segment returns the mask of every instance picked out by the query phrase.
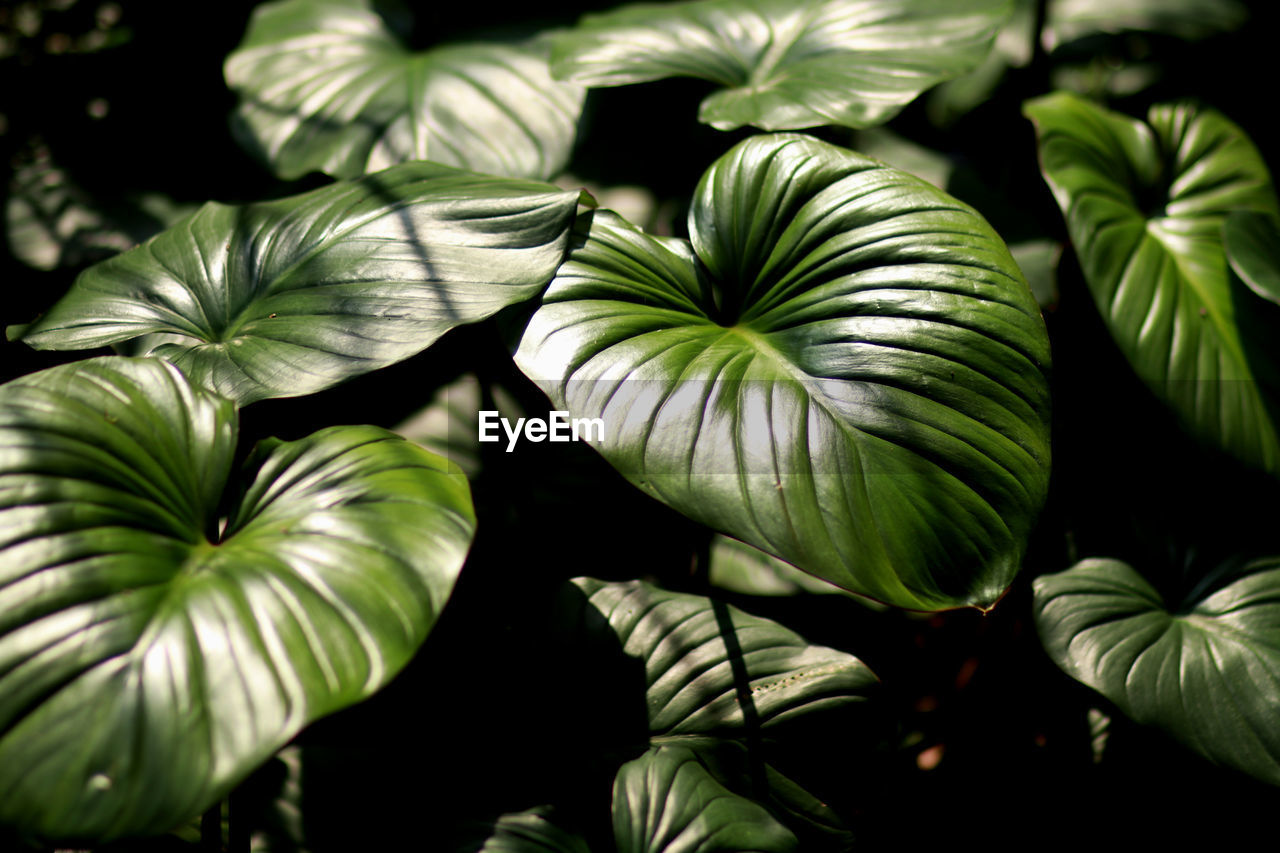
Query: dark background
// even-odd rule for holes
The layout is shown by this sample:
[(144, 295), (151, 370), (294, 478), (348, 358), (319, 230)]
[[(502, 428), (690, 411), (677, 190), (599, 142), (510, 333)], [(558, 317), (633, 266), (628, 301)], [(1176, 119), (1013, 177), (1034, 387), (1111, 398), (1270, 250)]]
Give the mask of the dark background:
[[(885, 683), (878, 710), (795, 727), (772, 757), (844, 816), (865, 849), (914, 849), (963, 837), (991, 850), (1058, 844), (1209, 843), (1231, 849), (1251, 832), (1272, 838), (1276, 790), (1210, 764), (1151, 730), (1138, 727), (1058, 670), (1041, 650), (1031, 619), (1030, 580), (1089, 556), (1119, 557), (1169, 579), (1227, 556), (1275, 553), (1276, 485), (1183, 437), (1174, 419), (1133, 376), (1098, 317), (1069, 247), (1059, 268), (1058, 299), (1045, 310), (1054, 347), (1054, 476), (1051, 496), (1019, 580), (993, 613), (960, 612), (927, 616), (869, 611), (841, 597), (728, 600), (864, 659)], [(549, 640), (552, 586), (567, 577), (649, 578), (674, 588), (705, 592), (705, 532), (631, 488), (587, 448), (525, 442), (514, 455), (492, 454), (475, 486), (480, 535), (454, 597), (418, 660), (381, 696), (304, 731), (307, 829), (324, 849), (370, 849), (399, 843), (426, 850), (458, 831), (459, 821), (554, 801), (593, 836), (607, 835), (609, 784), (618, 762), (638, 754), (633, 675), (625, 662), (585, 665)], [(220, 65), (242, 36), (252, 2), (66, 1), (0, 3), (0, 157), (12, 168), (46, 155), (105, 206), (141, 192), (161, 192), (181, 202), (244, 202), (290, 194), (326, 182), (319, 175), (286, 185), (237, 147), (227, 127), (234, 99), (223, 83)], [(1252, 21), (1239, 31), (1195, 43), (1149, 32), (1095, 37), (1013, 71), (989, 101), (944, 130), (915, 104), (891, 124), (897, 132), (956, 158), (951, 191), (982, 211), (1009, 241), (1046, 236), (1066, 242), (1063, 223), (1036, 167), (1034, 132), (1020, 113), (1021, 100), (1049, 91), (1054, 68), (1073, 61), (1154, 63), (1160, 74), (1152, 86), (1110, 105), (1135, 116), (1156, 102), (1193, 97), (1218, 108), (1245, 128), (1274, 167), (1280, 147), (1274, 120), (1275, 4), (1254, 3)], [(691, 80), (591, 92), (572, 172), (588, 180), (647, 186), (677, 214), (704, 167), (746, 133), (723, 134), (696, 123), (696, 107), (710, 85)], [(257, 403), (243, 415), (246, 442), (272, 434), (291, 439), (359, 414), (366, 422), (394, 425), (463, 366), (514, 388), (532, 414), (548, 405), (509, 362), (496, 323), (457, 330), (418, 358), (310, 398)], [(498, 21), (512, 34), (572, 23), (583, 10), (614, 5), (422, 3), (409, 37), (417, 47), (493, 34)], [(58, 298), (84, 264), (50, 272), (31, 270), (0, 248), (1, 323), (26, 323)], [(0, 344), (0, 382), (87, 354), (34, 353), (19, 343)], [(246, 815), (263, 810), (283, 771), (273, 763), (245, 788)], [(1091, 708), (1111, 717), (1105, 749), (1096, 761), (1087, 718)], [(823, 130), (824, 138), (847, 143), (848, 132)]]

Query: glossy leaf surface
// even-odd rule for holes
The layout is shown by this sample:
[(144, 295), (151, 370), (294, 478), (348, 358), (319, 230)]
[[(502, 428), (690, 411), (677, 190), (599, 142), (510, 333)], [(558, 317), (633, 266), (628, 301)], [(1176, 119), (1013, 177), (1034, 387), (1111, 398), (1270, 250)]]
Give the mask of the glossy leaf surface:
[(717, 851), (740, 853), (781, 853), (798, 849), (796, 837), (758, 804), (731, 792), (713, 778), (691, 749), (674, 744), (653, 748), (641, 757), (623, 765), (615, 779), (613, 817), (618, 853), (711, 853)]
[(970, 208), (920, 179), (807, 136), (779, 135), (749, 138), (716, 162), (698, 187), (688, 222), (693, 243), (652, 237), (601, 211), (549, 287), (521, 340), (515, 360), (561, 409), (603, 421), (604, 441), (593, 446), (638, 487), (691, 517), (849, 590), (898, 606), (927, 610), (994, 604), (1016, 573), (1027, 534), (1044, 498), (1048, 468), (1048, 342), (1038, 308), (1006, 247), (986, 222)]
[(973, 68), (986, 56), (994, 37), (1011, 10), (1007, 0), (767, 0), (696, 0), (665, 5), (639, 4), (584, 18), (577, 27), (556, 36), (551, 64), (555, 76), (592, 86), (618, 86), (677, 76), (704, 79), (724, 87), (703, 101), (698, 119), (724, 131), (750, 124), (771, 131), (832, 124), (860, 128), (886, 122), (925, 89)]
[(1240, 129), (1216, 112), (1183, 105), (1154, 106), (1147, 124), (1103, 109), (1074, 96), (1059, 93), (1029, 102), (1024, 109), (1037, 127), (1043, 173), (1065, 215), (1069, 233), (1095, 301), (1115, 339), (1141, 379), (1176, 411), (1192, 433), (1253, 465), (1280, 473), (1280, 447), (1273, 418), (1249, 363), (1228, 278), (1222, 231), (1225, 216), (1237, 210), (1276, 214), (1276, 199), (1264, 161)]
[(546, 180), (559, 172), (569, 157), (585, 92), (579, 86), (552, 80), (541, 48), (485, 43), (446, 46), (420, 53), (408, 52), (369, 3), (358, 0), (286, 0), (257, 7), (241, 46), (227, 58), (224, 76), (242, 100), (236, 117), (250, 144), (282, 178), (293, 179), (315, 170), (348, 179), (409, 160), (429, 160), (481, 172)]
[(1037, 628), (1049, 654), (1068, 674), (1102, 693), (1136, 721), (1157, 726), (1209, 759), (1244, 771), (1273, 784), (1280, 784), (1280, 728), (1276, 724), (1280, 698), (1280, 559), (1270, 558), (1239, 566), (1225, 566), (1199, 584), (1181, 601), (1168, 601), (1132, 567), (1118, 560), (1089, 559), (1062, 573), (1036, 579), (1035, 602)]
[(482, 176), (430, 163), (410, 163), (349, 183), (341, 183), (283, 200), (238, 206), (213, 203), (139, 247), (85, 270), (67, 295), (25, 332), (24, 341), (40, 349), (81, 349), (111, 344), (154, 333), (169, 335), (150, 352), (171, 360), (193, 379), (239, 402), (311, 393), (418, 353), (454, 326), (486, 318), (506, 306), (532, 297), (545, 285), (562, 259), (580, 194), (538, 183)]
[[(614, 636), (623, 653), (640, 660), (644, 666), (648, 723), (651, 736), (692, 735), (741, 731), (749, 717), (754, 725), (768, 726), (818, 710), (863, 701), (879, 682), (868, 667), (850, 654), (811, 644), (786, 627), (701, 596), (671, 592), (641, 582), (609, 583), (590, 578), (577, 578), (572, 583), (587, 596), (586, 606), (592, 611), (575, 617), (588, 642), (601, 643), (606, 631)], [(751, 698), (744, 709), (744, 690)]]
[(0, 821), (44, 838), (104, 838), (165, 830), (212, 804), (310, 721), (362, 699), (386, 683), (419, 647), (447, 599), (469, 546), (475, 521), (465, 479), (436, 456), (375, 427), (332, 427), (295, 442), (264, 442), (238, 476), (231, 475), (238, 420), (232, 403), (194, 386), (162, 359), (105, 358), (45, 370), (0, 388)]
[(1280, 224), (1275, 217), (1248, 211), (1237, 211), (1228, 216), (1224, 224), (1224, 242), (1228, 260), (1232, 270), (1255, 294), (1271, 302), (1280, 304)]

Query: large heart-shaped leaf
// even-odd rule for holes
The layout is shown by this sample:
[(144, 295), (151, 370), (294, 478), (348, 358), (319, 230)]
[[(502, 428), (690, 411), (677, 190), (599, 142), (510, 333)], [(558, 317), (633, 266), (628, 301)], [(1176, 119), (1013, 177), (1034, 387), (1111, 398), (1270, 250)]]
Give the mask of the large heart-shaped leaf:
[(639, 487), (686, 514), (844, 588), (902, 607), (929, 609), (993, 605), (1018, 570), (1024, 542), (1044, 498), (1048, 471), (1048, 340), (1036, 303), (1002, 241), (976, 212), (926, 182), (859, 155), (797, 134), (749, 138), (716, 162), (699, 185), (688, 221), (693, 243), (652, 237), (601, 211), (543, 297), (520, 342), (515, 360), (561, 409), (603, 421), (605, 441), (592, 445)]
[(879, 681), (867, 666), (850, 654), (811, 644), (784, 626), (701, 596), (666, 591), (642, 582), (608, 583), (591, 578), (577, 578), (571, 583), (587, 597), (577, 601), (578, 613), (567, 612), (561, 621), (584, 633), (577, 645), (600, 648), (614, 645), (643, 664), (646, 689), (645, 704), (650, 735), (656, 737), (736, 732), (748, 725), (770, 726), (814, 711), (864, 701)]
[(229, 86), (241, 96), (237, 119), (246, 141), (284, 178), (296, 178), (316, 169), (346, 179), (405, 161), (425, 159), (487, 173), (541, 179), (554, 177), (569, 159), (584, 95), (582, 87), (552, 80), (541, 48), (483, 43), (449, 46), (421, 53), (408, 52), (366, 0), (285, 0), (258, 6), (242, 43), (227, 59), (224, 72)]
[(1276, 199), (1263, 159), (1242, 131), (1218, 113), (1186, 105), (1154, 106), (1147, 124), (1103, 109), (1072, 95), (1059, 93), (1029, 102), (1024, 109), (1038, 129), (1042, 170), (1063, 212), (1089, 288), (1115, 340), (1141, 378), (1174, 409), (1194, 434), (1251, 464), (1280, 473), (1280, 444), (1269, 405), (1259, 390), (1242, 341), (1230, 285), (1221, 232), (1225, 217), (1236, 209), (1276, 214)]
[(614, 781), (613, 829), (619, 853), (749, 853), (782, 853), (798, 849), (798, 840), (761, 805), (731, 792), (717, 781), (699, 761), (694, 751), (681, 745), (663, 745), (622, 766)]
[(1186, 745), (1213, 760), (1244, 771), (1273, 784), (1280, 784), (1280, 597), (1280, 558), (1269, 558), (1242, 565), (1225, 565), (1202, 581), (1182, 601), (1166, 599), (1132, 567), (1118, 560), (1089, 559), (1062, 573), (1038, 578), (1035, 585), (1036, 623), (1050, 656), (1070, 675), (1102, 693), (1135, 720), (1160, 727)]
[(420, 646), (450, 593), (473, 534), (474, 521), (466, 480), (437, 456), (375, 427), (334, 427), (295, 442), (267, 442), (250, 458), (239, 487), (228, 483), (237, 434), (237, 413), (230, 402), (191, 385), (164, 360), (112, 357), (53, 368), (0, 386), (0, 821), (40, 837), (99, 839), (165, 830), (213, 803), (311, 720), (363, 699), (387, 682)]
[(706, 79), (725, 88), (703, 100), (698, 119), (723, 131), (750, 124), (771, 131), (833, 124), (860, 128), (885, 122), (928, 87), (972, 69), (987, 55), (993, 39), (1011, 10), (1008, 0), (753, 0), (696, 0), (666, 5), (640, 4), (584, 18), (575, 29), (556, 35), (551, 65), (555, 76), (592, 86), (619, 86), (675, 76)]
[(477, 175), (430, 163), (408, 163), (350, 183), (340, 183), (287, 199), (236, 207), (213, 203), (139, 247), (87, 269), (64, 298), (25, 331), (23, 340), (40, 349), (73, 349), (103, 346), (158, 332), (167, 336), (150, 351), (173, 361), (190, 377), (239, 402), (311, 393), (418, 353), (456, 325), (478, 321), (539, 292), (561, 262), (580, 194), (538, 183)]

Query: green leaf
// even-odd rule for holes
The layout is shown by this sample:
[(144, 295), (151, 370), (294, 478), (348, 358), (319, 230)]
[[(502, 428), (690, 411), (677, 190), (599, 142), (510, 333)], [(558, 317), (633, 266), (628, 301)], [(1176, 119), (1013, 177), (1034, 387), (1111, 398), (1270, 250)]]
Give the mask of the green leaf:
[(844, 592), (840, 588), (810, 575), (749, 545), (725, 536), (717, 535), (711, 540), (709, 578), (713, 586), (742, 594), (773, 596), (787, 596), (805, 593), (828, 594)]
[(798, 849), (797, 838), (760, 805), (735, 794), (716, 781), (687, 746), (667, 745), (651, 749), (639, 758), (623, 765), (614, 781), (613, 829), (619, 853), (751, 853), (781, 853)]
[(584, 96), (582, 87), (552, 80), (541, 47), (481, 43), (447, 46), (420, 53), (408, 52), (365, 0), (282, 0), (256, 8), (242, 44), (226, 59), (226, 83), (241, 97), (237, 126), (250, 148), (257, 151), (282, 178), (293, 179), (315, 170), (347, 179), (409, 160), (427, 160), (487, 173), (541, 179), (553, 178), (569, 159)]
[(333, 427), (294, 442), (265, 441), (231, 484), (237, 413), (231, 402), (191, 385), (164, 360), (112, 357), (56, 367), (0, 386), (0, 821), (42, 838), (101, 839), (163, 831), (214, 803), (310, 721), (366, 698), (393, 677), (422, 643), (449, 595), (473, 535), (474, 521), (466, 479), (437, 457), (377, 427)]
[(1116, 33), (1128, 30), (1165, 33), (1191, 40), (1237, 29), (1249, 16), (1246, 6), (1237, 0), (1050, 0), (1044, 39), (1048, 50), (1052, 50), (1066, 42), (1101, 32)]
[(771, 131), (831, 124), (862, 128), (887, 121), (925, 89), (974, 68), (988, 53), (993, 39), (1010, 12), (1009, 0), (897, 0), (697, 0), (667, 5), (639, 4), (584, 18), (576, 28), (556, 35), (553, 42), (552, 69), (555, 76), (595, 87), (634, 84), (673, 76), (705, 79), (724, 87), (703, 101), (698, 119), (724, 131), (750, 124)]
[(577, 578), (571, 583), (587, 597), (578, 613), (568, 612), (561, 622), (582, 632), (581, 646), (609, 647), (614, 636), (623, 653), (640, 661), (644, 666), (647, 718), (651, 737), (664, 737), (739, 732), (749, 724), (766, 727), (819, 710), (863, 702), (879, 681), (867, 666), (850, 654), (811, 644), (784, 626), (697, 595), (665, 591), (642, 582), (610, 583), (590, 578)]
[(1276, 217), (1249, 211), (1236, 211), (1227, 217), (1224, 224), (1223, 238), (1228, 261), (1232, 270), (1255, 294), (1273, 303), (1280, 303), (1280, 226)]
[(27, 329), (22, 339), (38, 349), (82, 349), (116, 343), (155, 333), (181, 336), (178, 343), (164, 337), (148, 352), (172, 360), (191, 378), (242, 404), (265, 398), (307, 394), (414, 355), (455, 326), (478, 321), (538, 293), (562, 260), (580, 194), (545, 184), (477, 175), (430, 163), (408, 163), (350, 183), (340, 183), (287, 199), (239, 206), (212, 203), (140, 247), (87, 269), (61, 301)]
[(1048, 470), (1048, 341), (1038, 307), (1002, 241), (976, 212), (926, 182), (859, 155), (797, 134), (749, 138), (716, 162), (701, 180), (688, 220), (693, 243), (648, 236), (608, 212), (598, 212), (543, 297), (519, 344), (516, 361), (561, 410), (603, 420), (604, 441), (593, 445), (634, 484), (689, 516), (851, 591), (894, 605), (925, 610), (994, 604), (1019, 568), (1024, 542), (1044, 499)]
[(490, 835), (481, 842), (482, 846), (469, 845), (458, 849), (460, 853), (589, 853), (589, 849), (583, 839), (558, 827), (549, 819), (550, 809), (546, 807), (539, 807), (522, 812), (502, 815), (494, 824)]
[(1063, 572), (1035, 580), (1036, 626), (1049, 654), (1069, 675), (1102, 693), (1136, 722), (1157, 726), (1212, 761), (1239, 769), (1272, 784), (1280, 784), (1280, 728), (1276, 723), (1280, 699), (1280, 558), (1267, 558), (1244, 564), (1227, 564), (1214, 571), (1181, 600), (1165, 598), (1127, 563), (1108, 559), (1088, 559)]
[(1241, 336), (1229, 281), (1221, 231), (1225, 217), (1236, 209), (1276, 214), (1276, 199), (1265, 164), (1245, 134), (1217, 112), (1186, 105), (1154, 106), (1147, 124), (1103, 109), (1072, 95), (1059, 93), (1028, 102), (1024, 111), (1038, 129), (1042, 170), (1063, 213), (1089, 288), (1115, 340), (1142, 380), (1179, 415), (1191, 433), (1253, 465), (1280, 473), (1280, 450), (1274, 420), (1255, 380)]
[(47, 152), (40, 152), (34, 160), (16, 168), (5, 208), (8, 243), (13, 255), (29, 266), (46, 271), (61, 267), (74, 267), (105, 258), (132, 247), (193, 211), (194, 207), (178, 204), (158, 194), (147, 194), (104, 203), (91, 197), (50, 159)]

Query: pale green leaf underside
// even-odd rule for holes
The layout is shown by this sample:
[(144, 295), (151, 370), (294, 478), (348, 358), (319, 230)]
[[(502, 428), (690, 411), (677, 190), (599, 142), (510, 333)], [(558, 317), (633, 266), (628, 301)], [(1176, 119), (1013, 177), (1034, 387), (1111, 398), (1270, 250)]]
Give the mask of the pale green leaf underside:
[(1045, 495), (1048, 465), (1048, 341), (1037, 306), (1002, 241), (974, 211), (927, 183), (867, 158), (796, 134), (753, 137), (726, 154), (703, 176), (689, 217), (693, 244), (650, 237), (605, 211), (596, 213), (584, 242), (558, 272), (520, 341), (516, 362), (563, 410), (604, 421), (605, 440), (593, 446), (636, 485), (683, 513), (846, 589), (898, 606), (925, 610), (994, 604), (1018, 569), (1024, 542)]
[(1028, 102), (1024, 110), (1038, 130), (1042, 170), (1066, 218), (1069, 233), (1094, 299), (1115, 340), (1141, 379), (1178, 414), (1193, 434), (1255, 466), (1280, 473), (1280, 448), (1275, 423), (1247, 358), (1227, 272), (1221, 228), (1227, 215), (1238, 210), (1276, 215), (1277, 203), (1268, 172), (1257, 150), (1241, 130), (1218, 113), (1185, 105), (1154, 106), (1147, 124), (1101, 108), (1072, 95), (1058, 93)]
[(706, 770), (693, 750), (683, 746), (669, 745), (653, 748), (640, 757), (623, 765), (615, 778), (613, 793), (613, 824), (618, 853), (786, 853), (799, 849), (796, 837), (768, 813), (763, 806), (729, 791)]
[(859, 128), (884, 123), (925, 89), (973, 68), (988, 54), (992, 40), (1011, 11), (1007, 0), (732, 0), (697, 0), (666, 5), (640, 4), (585, 17), (577, 27), (555, 36), (551, 65), (555, 76), (592, 86), (617, 86), (673, 77), (698, 77), (725, 87), (703, 101), (698, 119), (724, 131), (750, 124), (771, 131), (833, 124)]
[[(857, 657), (828, 648), (812, 645), (784, 626), (697, 595), (669, 592), (641, 582), (609, 583), (590, 578), (578, 578), (572, 582), (587, 598), (585, 604), (605, 620), (586, 618), (583, 622), (589, 632), (606, 630), (613, 634), (624, 653), (641, 661), (645, 670), (647, 714), (652, 737), (741, 733), (748, 717), (765, 727), (818, 710), (863, 701), (879, 680)], [(744, 710), (740, 689), (750, 693), (750, 708)], [(734, 668), (741, 667), (745, 684), (738, 683)], [(726, 642), (726, 633), (732, 633), (732, 643)]]
[(553, 80), (540, 48), (484, 43), (448, 46), (415, 54), (406, 50), (367, 3), (318, 0), (286, 0), (257, 7), (242, 45), (228, 57), (225, 67), (226, 82), (241, 98), (236, 120), (247, 141), (283, 178), (292, 179), (316, 170), (347, 179), (405, 161), (425, 159), (480, 172), (546, 180), (557, 174), (568, 160), (584, 95), (582, 87)]
[(1156, 726), (1209, 759), (1280, 785), (1280, 575), (1280, 559), (1269, 558), (1238, 567), (1225, 567), (1182, 602), (1166, 602), (1147, 580), (1122, 561), (1103, 559), (1086, 560), (1065, 572), (1036, 579), (1035, 590), (1036, 626), (1051, 657), (1070, 675), (1102, 693), (1136, 721)]
[[(310, 721), (369, 696), (396, 673), (420, 645), (447, 599), (470, 542), (475, 523), (465, 479), (436, 456), (375, 427), (334, 427), (293, 443), (265, 442), (230, 485), (238, 419), (232, 403), (189, 384), (175, 368), (159, 359), (105, 358), (48, 369), (0, 387), (0, 822), (44, 838), (104, 838), (164, 831), (215, 802)], [(219, 533), (221, 507), (230, 507), (224, 532)]]
[(23, 340), (40, 349), (81, 349), (113, 344), (151, 334), (163, 334), (150, 352), (175, 362), (189, 377), (243, 404), (261, 399), (311, 393), (416, 354), (457, 325), (478, 321), (539, 292), (561, 261), (580, 194), (539, 183), (477, 175), (430, 163), (407, 163), (350, 183), (339, 183), (288, 199), (238, 206), (212, 203), (140, 247), (86, 269), (63, 299), (26, 330)]

